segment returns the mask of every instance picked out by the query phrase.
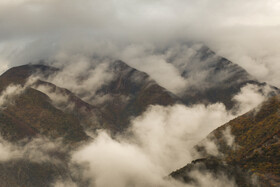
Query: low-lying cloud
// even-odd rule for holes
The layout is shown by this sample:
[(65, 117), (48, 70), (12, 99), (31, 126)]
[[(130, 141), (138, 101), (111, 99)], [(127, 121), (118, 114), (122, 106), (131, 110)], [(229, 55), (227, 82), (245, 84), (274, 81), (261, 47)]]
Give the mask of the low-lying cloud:
[(163, 179), (171, 172), (183, 166), (192, 160), (192, 149), (195, 144), (209, 133), (215, 128), (232, 118), (227, 112), (225, 108), (222, 104), (216, 104), (208, 107), (202, 105), (198, 105), (192, 108), (188, 108), (182, 105), (176, 105), (172, 107), (152, 106), (141, 116), (133, 120), (131, 128), (127, 135), (119, 135), (116, 139), (112, 139), (106, 132), (101, 131), (92, 143), (89, 144), (73, 155), (73, 160), (80, 163), (87, 162), (89, 165), (89, 170), (84, 172), (85, 177), (90, 178), (92, 186), (157, 186), (168, 186), (172, 184), (172, 179), (171, 181)]
[[(252, 75), (262, 81), (267, 81), (272, 84), (278, 86), (279, 73), (279, 17), (280, 7), (278, 1), (274, 0), (268, 2), (264, 0), (249, 0), (245, 2), (241, 0), (232, 1), (212, 0), (199, 0), (194, 2), (189, 0), (163, 1), (156, 1), (124, 0), (117, 2), (110, 0), (105, 3), (99, 0), (84, 0), (77, 2), (73, 0), (64, 0), (60, 1), (52, 0), (48, 1), (40, 0), (2, 0), (0, 6), (1, 25), (0, 30), (0, 59), (1, 65), (0, 70), (4, 71), (7, 67), (42, 60), (54, 59), (62, 54), (72, 56), (74, 55), (92, 57), (94, 56), (125, 60), (136, 67), (140, 67), (156, 79), (162, 74), (170, 76), (170, 80), (161, 77), (158, 82), (171, 89), (176, 90), (183, 85), (182, 81), (177, 72), (156, 53), (171, 46), (174, 51), (174, 44), (182, 45), (187, 42), (198, 41), (208, 45), (220, 55), (224, 56), (243, 67)], [(146, 55), (152, 48), (153, 54)], [(175, 80), (177, 86), (173, 86)]]
[[(101, 88), (101, 86), (108, 83), (114, 78), (114, 74), (108, 70), (109, 62), (94, 62), (90, 59), (81, 59), (79, 58), (75, 60), (70, 61), (61, 64), (66, 66), (62, 68), (62, 71), (48, 78), (48, 81), (51, 82), (57, 86), (69, 89), (78, 96), (84, 100), (90, 103), (94, 96), (96, 91)], [(60, 63), (64, 61), (59, 61), (56, 63)]]
[[(206, 137), (211, 131), (233, 118), (235, 116), (227, 112), (223, 104), (215, 104), (207, 107), (203, 105), (197, 105), (191, 108), (180, 105), (175, 105), (170, 107), (152, 106), (142, 115), (132, 120), (132, 126), (125, 135), (119, 135), (114, 139), (105, 132), (100, 131), (94, 141), (80, 150), (73, 154), (73, 162), (89, 163), (89, 169), (85, 171), (84, 176), (90, 179), (92, 186), (150, 186), (170, 186), (174, 181), (165, 179), (168, 174), (192, 161), (196, 155), (193, 148), (198, 142)], [(209, 186), (210, 176), (199, 177), (199, 179), (203, 179), (201, 182), (202, 186), (206, 184), (205, 180), (207, 180)], [(230, 132), (226, 131), (225, 134), (231, 146), (233, 142)], [(218, 186), (225, 184), (221, 181), (215, 181)]]
[(31, 76), (26, 82), (24, 85), (16, 84), (11, 84), (4, 88), (0, 94), (0, 109), (2, 109), (6, 107), (11, 104), (14, 104), (16, 97), (20, 96), (26, 89), (34, 83), (37, 79), (36, 77)]
[(2, 108), (8, 105), (8, 104), (12, 104), (16, 96), (17, 96), (24, 92), (25, 88), (23, 86), (19, 85), (9, 85), (6, 89), (1, 92), (0, 99), (0, 108)]
[[(63, 67), (63, 71), (48, 79), (56, 85), (67, 88), (86, 101), (91, 100), (96, 90), (113, 78), (113, 74), (107, 71), (108, 62), (119, 59), (123, 60), (133, 67), (146, 72), (162, 86), (177, 94), (189, 86), (197, 86), (204, 88), (209, 84), (203, 84), (208, 72), (203, 63), (194, 60), (194, 56), (201, 43), (209, 46), (216, 52), (244, 68), (252, 75), (262, 81), (267, 81), (271, 84), (279, 86), (280, 71), (279, 59), (280, 3), (276, 0), (246, 0), (225, 1), (221, 0), (200, 0), (194, 1), (188, 0), (164, 1), (130, 0), (115, 1), (89, 0), (12, 0), (0, 0), (0, 73), (13, 66), (31, 62), (36, 63), (42, 60), (57, 67)], [(131, 127), (126, 134), (120, 135), (113, 138), (104, 131), (100, 132), (93, 142), (73, 154), (73, 162), (82, 163), (87, 162), (90, 166), (84, 174), (85, 178), (90, 179), (92, 185), (103, 186), (168, 186), (183, 185), (174, 181), (164, 179), (170, 172), (183, 166), (194, 158), (192, 151), (193, 146), (213, 130), (237, 115), (246, 112), (261, 103), (266, 97), (257, 92), (259, 88), (248, 84), (234, 99), (238, 104), (234, 115), (221, 104), (215, 104), (207, 106), (199, 105), (188, 107), (177, 105), (171, 107), (151, 106), (143, 115), (139, 116), (131, 121)], [(25, 87), (10, 84), (0, 95), (0, 107), (5, 106), (24, 91)], [(2, 161), (27, 154), (25, 150), (19, 150), (11, 145), (3, 143), (0, 147)], [(211, 184), (219, 186), (230, 185), (228, 180), (213, 181), (211, 177), (194, 174), (203, 180), (199, 184), (208, 186)], [(66, 98), (41, 87), (39, 89), (48, 95), (56, 103), (67, 103)], [(186, 79), (182, 77), (182, 70), (187, 67), (190, 77)], [(56, 186), (75, 185), (70, 182), (57, 181)], [(39, 143), (44, 150), (52, 149), (52, 145)], [(215, 84), (229, 74), (224, 74), (214, 79)], [(26, 149), (36, 151), (38, 146), (27, 145)], [(232, 140), (227, 130), (225, 134), (231, 146)], [(40, 151), (36, 156), (44, 158), (45, 151)], [(214, 144), (212, 150), (215, 154)]]
[[(173, 171), (180, 168), (193, 160), (199, 157), (194, 150), (193, 147), (203, 139), (213, 130), (242, 113), (227, 111), (224, 105), (218, 103), (206, 106), (204, 105), (195, 105), (191, 107), (187, 107), (179, 104), (167, 107), (155, 105), (148, 108), (142, 115), (132, 119), (130, 128), (125, 133), (117, 135), (113, 138), (107, 132), (102, 130), (95, 136), (93, 141), (77, 150), (72, 152), (72, 160), (70, 164), (79, 164), (86, 167), (82, 172), (83, 180), (90, 180), (90, 186), (164, 186), (189, 186), (167, 177)], [(58, 158), (54, 158), (52, 153), (58, 150), (64, 152), (62, 144), (42, 138), (37, 138), (21, 147), (13, 145), (4, 141), (0, 144), (1, 156), (1, 161), (24, 158), (37, 162), (51, 162), (56, 163), (62, 161)], [(249, 110), (263, 100), (265, 97), (258, 96), (257, 88), (251, 85), (247, 85), (241, 91), (235, 98), (239, 103), (239, 111)], [(217, 178), (205, 173), (196, 173), (195, 176), (201, 186), (209, 186), (209, 184), (220, 186), (228, 183), (233, 186), (236, 185), (225, 177)], [(234, 145), (234, 139), (230, 132), (230, 128), (223, 132), (229, 146)], [(79, 185), (72, 181), (63, 181), (58, 180), (54, 185), (58, 186)], [(216, 157), (219, 154), (213, 142), (209, 141), (208, 147)], [(51, 98), (56, 97), (55, 93)], [(247, 102), (249, 98), (251, 101)]]
[[(137, 117), (131, 121), (131, 126), (126, 133), (118, 135), (114, 138), (101, 129), (93, 142), (83, 147), (73, 154), (73, 162), (88, 164), (89, 168), (84, 171), (84, 177), (91, 181), (90, 185), (99, 187), (106, 186), (183, 186), (184, 185), (171, 179), (166, 178), (171, 172), (182, 167), (193, 160), (201, 157), (193, 148), (211, 132), (215, 129), (247, 110), (251, 109), (263, 101), (265, 97), (257, 96), (257, 91), (255, 87), (248, 85), (238, 94), (238, 98), (244, 98), (251, 99), (251, 103), (241, 99), (238, 100), (240, 108), (239, 112), (232, 112), (226, 110), (223, 104), (213, 104), (208, 106), (200, 105), (196, 105), (192, 107), (188, 107), (181, 105), (176, 105), (167, 107), (159, 106), (150, 106), (141, 116)], [(201, 186), (209, 186), (209, 184), (219, 186), (229, 185), (236, 186), (236, 184), (225, 177), (216, 178), (209, 174), (196, 173), (194, 175)], [(216, 145), (213, 141), (206, 139), (204, 143), (207, 148), (208, 154), (215, 156), (221, 156)], [(231, 133), (231, 131), (228, 127), (223, 133), (224, 139), (229, 147), (235, 146), (234, 137)]]
[(247, 112), (251, 109), (255, 108), (268, 98), (270, 93), (274, 91), (268, 86), (267, 85), (263, 87), (257, 86), (258, 85), (247, 84), (246, 86), (242, 87), (240, 93), (239, 93), (233, 97), (233, 101), (237, 102), (236, 106), (235, 107), (241, 114)]
[(62, 162), (58, 156), (57, 159), (54, 155), (59, 153), (61, 154), (65, 154), (67, 150), (67, 147), (63, 146), (62, 140), (60, 139), (55, 140), (51, 140), (45, 137), (37, 137), (31, 140), (32, 141), (26, 140), (22, 140), (16, 144), (15, 143), (11, 143), (6, 141), (1, 137), (0, 142), (0, 151), (1, 155), (0, 158), (0, 162), (4, 162), (12, 160), (24, 159), (33, 162), (41, 163), (45, 162), (60, 163)]

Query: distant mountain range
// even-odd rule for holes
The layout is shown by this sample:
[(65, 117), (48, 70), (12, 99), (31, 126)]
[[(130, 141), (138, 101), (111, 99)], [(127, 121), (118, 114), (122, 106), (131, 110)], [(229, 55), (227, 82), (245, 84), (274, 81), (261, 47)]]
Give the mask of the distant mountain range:
[[(259, 82), (247, 73), (244, 69), (224, 58), (218, 56), (204, 45), (197, 52), (186, 64), (173, 62), (171, 58), (169, 61), (180, 71), (181, 75), (186, 81), (196, 79), (197, 83), (192, 84), (179, 94), (173, 93), (160, 85), (147, 74), (132, 67), (121, 61), (116, 61), (109, 64), (108, 71), (114, 74), (113, 79), (99, 88), (92, 96), (107, 96), (111, 98), (98, 103), (90, 102), (85, 100), (72, 90), (60, 87), (49, 81), (49, 77), (57, 74), (62, 70), (45, 65), (25, 65), (11, 68), (0, 76), (0, 92), (4, 93), (9, 87), (13, 86), (17, 89), (21, 90), (20, 94), (15, 94), (13, 98), (8, 98), (10, 102), (0, 108), (0, 134), (5, 140), (14, 144), (24, 141), (28, 141), (33, 138), (43, 136), (53, 139), (61, 139), (69, 151), (85, 143), (91, 139), (87, 132), (95, 133), (99, 129), (105, 129), (114, 134), (122, 132), (129, 127), (129, 121), (133, 118), (140, 115), (151, 105), (169, 106), (179, 103), (188, 106), (200, 103), (207, 104), (219, 102), (223, 103), (229, 111), (235, 104), (233, 97), (247, 84), (258, 85), (260, 94), (267, 84)], [(271, 98), (263, 104), (261, 108), (249, 112), (231, 121), (213, 132), (209, 137), (218, 144), (219, 151), (223, 153), (223, 157), (218, 156), (214, 157), (207, 154), (201, 144), (196, 147), (205, 158), (194, 162), (170, 175), (176, 178), (188, 182), (192, 182), (191, 178), (186, 175), (196, 163), (206, 163), (206, 168), (211, 171), (231, 172), (230, 176), (236, 178), (238, 185), (254, 185), (246, 181), (253, 173), (257, 175), (265, 185), (279, 185), (280, 168), (279, 141), (280, 124), (279, 115), (280, 104), (279, 97), (274, 94), (279, 92), (278, 88), (270, 86), (271, 90)], [(67, 165), (64, 160), (68, 153), (61, 152), (51, 154), (62, 154), (61, 163), (57, 164), (51, 163), (36, 163), (23, 159), (18, 159), (0, 163), (0, 186), (48, 186), (57, 178), (73, 178), (67, 171)], [(238, 146), (237, 150), (227, 146), (226, 142), (221, 138), (221, 133), (229, 126)], [(54, 102), (52, 94), (62, 95), (67, 100), (60, 102)], [(40, 78), (30, 83), (26, 83), (31, 75), (40, 75)], [(244, 174), (247, 170), (252, 173)], [(204, 76), (199, 76), (202, 72)]]

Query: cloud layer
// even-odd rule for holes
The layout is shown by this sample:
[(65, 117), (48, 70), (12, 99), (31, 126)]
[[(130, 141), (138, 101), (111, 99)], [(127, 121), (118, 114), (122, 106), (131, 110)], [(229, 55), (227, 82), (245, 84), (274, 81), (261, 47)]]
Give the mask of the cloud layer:
[(174, 181), (163, 179), (173, 171), (183, 166), (194, 159), (192, 152), (192, 148), (198, 141), (202, 139), (215, 128), (232, 118), (231, 114), (227, 114), (225, 107), (221, 103), (207, 107), (200, 105), (190, 108), (180, 105), (176, 105), (172, 107), (153, 106), (146, 111), (142, 116), (138, 117), (132, 121), (132, 126), (127, 135), (119, 135), (115, 140), (105, 132), (101, 131), (94, 141), (77, 152), (73, 156), (73, 161), (80, 163), (89, 163), (89, 170), (85, 171), (84, 175), (91, 180), (91, 185), (100, 187), (111, 186), (165, 186), (181, 186)]
[[(266, 98), (259, 93), (257, 86), (247, 85), (241, 91), (234, 99), (238, 102), (238, 110), (233, 115), (231, 111), (226, 110), (224, 105), (218, 103), (207, 106), (199, 105), (188, 107), (179, 104), (167, 107), (161, 106), (151, 106), (142, 115), (132, 119), (130, 128), (124, 133), (112, 137), (106, 132), (101, 130), (94, 138), (92, 142), (72, 152), (72, 162), (69, 164), (78, 164), (82, 166), (86, 166), (82, 174), (84, 180), (89, 180), (91, 186), (148, 186), (184, 186), (184, 185), (171, 179), (166, 178), (171, 172), (200, 157), (194, 152), (193, 147), (204, 138), (213, 130), (242, 113), (255, 107)], [(63, 146), (59, 141), (55, 142), (42, 138), (38, 138), (33, 140), (22, 147), (14, 145), (4, 141), (0, 141), (0, 161), (5, 161), (13, 159), (26, 159), (36, 162), (60, 162), (60, 160), (52, 157), (53, 152), (58, 150), (64, 152)], [(236, 185), (225, 178), (214, 178), (209, 174), (195, 173), (199, 182), (202, 186), (207, 184), (211, 184), (219, 186), (229, 183), (233, 186)], [(54, 92), (46, 87), (38, 88), (48, 95), (53, 102), (58, 104), (65, 101), (62, 94)], [(215, 155), (219, 154), (213, 142), (206, 142), (209, 153)], [(223, 133), (229, 145), (234, 144), (234, 137), (231, 136), (229, 128)], [(54, 184), (58, 186), (76, 185), (69, 181), (58, 181)], [(10, 92), (4, 91), (2, 94), (7, 98), (9, 98), (18, 92)], [(12, 86), (7, 88), (17, 90), (19, 86)], [(29, 80), (23, 88), (31, 84)], [(74, 172), (79, 172), (73, 168)]]
[[(215, 129), (225, 123), (247, 110), (251, 109), (261, 103), (264, 99), (256, 89), (248, 84), (236, 97), (240, 110), (234, 115), (226, 110), (223, 104), (215, 104), (207, 106), (201, 105), (196, 105), (192, 107), (188, 107), (181, 105), (176, 105), (168, 107), (158, 106), (152, 106), (142, 115), (132, 120), (130, 129), (124, 134), (119, 135), (114, 138), (110, 137), (105, 131), (100, 131), (93, 142), (83, 147), (73, 154), (73, 162), (88, 164), (88, 169), (84, 171), (84, 177), (89, 180), (91, 185), (101, 187), (108, 186), (184, 186), (184, 185), (166, 178), (171, 172), (200, 157), (194, 150), (193, 147)], [(235, 186), (235, 184), (223, 176), (220, 178), (214, 178), (209, 174), (203, 174), (198, 172), (193, 174), (202, 187), (211, 184), (215, 186), (224, 186), (225, 184)], [(216, 156), (220, 154), (214, 142), (206, 139), (203, 143), (207, 146), (207, 153)], [(225, 140), (229, 146), (235, 145), (234, 138), (231, 134), (230, 129), (226, 129), (224, 133)], [(249, 103), (245, 98), (250, 99)]]
[[(208, 44), (217, 54), (224, 56), (243, 67), (251, 74), (262, 81), (266, 81), (279, 87), (280, 55), (280, 3), (276, 0), (195, 0), (160, 0), (151, 1), (145, 0), (124, 0), (120, 1), (84, 0), (0, 0), (0, 73), (13, 66), (43, 60), (47, 63), (64, 68), (63, 72), (52, 78), (53, 82), (59, 86), (68, 88), (87, 100), (88, 96), (82, 94), (90, 90), (92, 94), (104, 83), (110, 80), (112, 75), (106, 71), (107, 66), (106, 62), (118, 59), (124, 60), (130, 65), (146, 72), (161, 85), (170, 90), (177, 93), (190, 84), (194, 84), (205, 77), (205, 72), (200, 72), (191, 80), (186, 81), (181, 76), (181, 70), (175, 67), (187, 64), (193, 70), (197, 64), (187, 63), (197, 47), (196, 42)], [(189, 107), (178, 105), (170, 107), (152, 106), (142, 115), (132, 120), (132, 126), (126, 134), (118, 136), (114, 139), (105, 132), (101, 131), (93, 142), (73, 154), (73, 162), (82, 163), (87, 162), (89, 167), (84, 176), (94, 185), (101, 186), (166, 186), (183, 185), (172, 181), (163, 179), (172, 171), (179, 168), (194, 159), (192, 149), (195, 144), (216, 128), (234, 117), (231, 113), (227, 112), (222, 104), (215, 104), (207, 107), (200, 105)], [(265, 97), (260, 95), (256, 92), (258, 88), (249, 85), (241, 90), (241, 93), (234, 98), (239, 104), (238, 111), (245, 112), (260, 103)], [(26, 151), (5, 143), (0, 143), (1, 162), (12, 158), (25, 157)], [(15, 95), (21, 94), (24, 88), (11, 85), (0, 94), (0, 106), (4, 105)], [(219, 187), (229, 183), (226, 179), (215, 181), (208, 175), (195, 174), (201, 179), (200, 183), (207, 187), (211, 181)], [(55, 102), (67, 102), (67, 98), (58, 98), (56, 93), (41, 89)], [(45, 150), (53, 149), (53, 144), (46, 143), (35, 157), (41, 157), (45, 154)], [(75, 185), (70, 182), (59, 182), (55, 185), (60, 186)], [(39, 147), (28, 143), (27, 149), (34, 151)], [(96, 68), (83, 75), (85, 71), (92, 67)], [(169, 63), (170, 59), (174, 60), (175, 66)], [(35, 145), (43, 145), (39, 140)], [(224, 135), (230, 137), (228, 132)], [(232, 144), (231, 138), (228, 144)]]
[[(184, 0), (168, 1), (170, 0), (154, 1), (126, 0), (118, 1), (110, 0), (105, 2), (100, 0), (83, 0), (78, 2), (73, 0), (15, 0), (11, 1), (3, 0), (0, 5), (0, 14), (1, 20), (0, 31), (0, 59), (1, 65), (0, 70), (4, 71), (7, 67), (30, 62), (35, 62), (42, 59), (54, 59), (62, 54), (71, 55), (109, 57), (115, 59), (124, 59), (133, 62), (136, 67), (140, 66), (150, 74), (156, 77), (163, 73), (172, 77), (181, 85), (176, 71), (157, 56), (150, 55), (146, 57), (144, 51), (153, 48), (159, 51), (175, 43), (194, 41), (200, 41), (208, 45), (217, 52), (243, 67), (257, 78), (278, 86), (279, 59), (279, 40), (280, 6), (277, 0), (266, 1), (262, 0), (249, 0), (245, 2), (241, 0), (231, 1), (213, 0), (200, 0), (196, 1)], [(127, 55), (127, 50), (137, 50), (134, 54)], [(148, 69), (145, 64), (154, 64), (155, 60), (159, 66), (153, 65)], [(142, 53), (141, 58), (138, 56)]]

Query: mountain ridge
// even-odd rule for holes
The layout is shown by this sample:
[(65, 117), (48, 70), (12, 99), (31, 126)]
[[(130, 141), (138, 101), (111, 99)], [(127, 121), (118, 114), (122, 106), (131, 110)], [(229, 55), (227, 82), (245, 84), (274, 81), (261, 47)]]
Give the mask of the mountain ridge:
[[(215, 82), (215, 79), (225, 72), (232, 72), (232, 76), (222, 79), (219, 85), (209, 85), (204, 93), (195, 88), (188, 88), (184, 94), (179, 96), (161, 86), (146, 73), (129, 66), (125, 62), (119, 61), (109, 64), (107, 71), (113, 74), (113, 79), (104, 84), (93, 93), (89, 93), (89, 100), (85, 100), (71, 89), (60, 87), (50, 81), (50, 77), (55, 76), (60, 73), (61, 69), (44, 65), (25, 65), (11, 68), (0, 76), (0, 92), (4, 90), (11, 85), (19, 85), (25, 90), (12, 99), (13, 102), (0, 109), (0, 132), (5, 140), (16, 144), (22, 140), (35, 138), (41, 136), (55, 140), (62, 138), (65, 146), (75, 149), (93, 139), (87, 133), (95, 133), (100, 129), (108, 131), (113, 135), (124, 132), (129, 127), (131, 119), (140, 115), (151, 105), (171, 106), (178, 103), (187, 106), (199, 103), (207, 104), (221, 102), (230, 110), (234, 107), (233, 96), (240, 91), (242, 87), (248, 84), (258, 85), (258, 92), (262, 95), (262, 90), (268, 85), (252, 79), (244, 69), (221, 57), (214, 57), (212, 52), (206, 50), (205, 54), (197, 57), (205, 63), (210, 62), (210, 74), (206, 76), (206, 81)], [(249, 165), (256, 156), (263, 157), (269, 164), (268, 158), (277, 147), (274, 142), (278, 139), (279, 129), (273, 129), (274, 135), (270, 134), (267, 139), (262, 139), (261, 145), (267, 145), (271, 147), (272, 152), (268, 149), (267, 154), (259, 154), (258, 145), (248, 145), (244, 143), (247, 147), (240, 153), (235, 152), (228, 148), (226, 143), (221, 138), (221, 130), (225, 130), (225, 125), (213, 132), (218, 140), (214, 140), (218, 145), (220, 151), (225, 155), (231, 155), (224, 159), (205, 156), (205, 159), (195, 161), (177, 172), (170, 174), (176, 178), (184, 178), (185, 170), (191, 171), (199, 163), (208, 172), (216, 171), (220, 173), (228, 169), (229, 177), (240, 176), (235, 183), (240, 184), (246, 184), (247, 176), (246, 171), (259, 170), (264, 171), (270, 167)], [(62, 165), (53, 162), (44, 169), (44, 163), (34, 164), (31, 160), (20, 159), (9, 162), (0, 162), (0, 167), (8, 173), (22, 173), (17, 177), (0, 175), (0, 180), (7, 180), (6, 185), (17, 185), (22, 181), (25, 186), (35, 186), (39, 184), (38, 180), (30, 180), (32, 173), (28, 173), (30, 167), (43, 171), (36, 176), (42, 179), (42, 186), (51, 186), (47, 182), (52, 182), (64, 172), (68, 176), (72, 177), (68, 170), (66, 161), (61, 161)], [(263, 123), (267, 120), (278, 120), (276, 115), (279, 107), (269, 103), (267, 107), (257, 114), (257, 118), (247, 117), (250, 112), (236, 119), (238, 122), (253, 124), (253, 122)], [(100, 103), (93, 103), (96, 96), (110, 96)], [(270, 183), (272, 177), (264, 176), (259, 172), (259, 176), (264, 183)], [(242, 136), (232, 129), (232, 133), (236, 138), (238, 144), (247, 140), (237, 139)], [(33, 75), (39, 79), (26, 86), (27, 79)], [(277, 98), (273, 94), (279, 91), (276, 87), (268, 86), (272, 89), (270, 96)], [(259, 124), (260, 132), (255, 131), (251, 135), (261, 135), (263, 128)], [(186, 79), (190, 79), (189, 71), (182, 74)], [(239, 160), (245, 158), (248, 163), (247, 167)], [(59, 96), (63, 101), (54, 100)], [(226, 124), (235, 124), (234, 120)], [(217, 165), (217, 168), (213, 167), (213, 163)], [(277, 176), (273, 183), (278, 180)]]

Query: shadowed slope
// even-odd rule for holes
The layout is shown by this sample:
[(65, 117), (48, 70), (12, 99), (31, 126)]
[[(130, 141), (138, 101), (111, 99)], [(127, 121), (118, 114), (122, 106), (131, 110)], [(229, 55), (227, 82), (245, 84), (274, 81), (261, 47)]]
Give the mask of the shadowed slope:
[(186, 80), (188, 85), (186, 89), (180, 95), (186, 105), (192, 104), (203, 103), (207, 104), (220, 102), (224, 104), (228, 110), (233, 108), (236, 103), (232, 100), (234, 96), (240, 92), (241, 88), (248, 84), (258, 85), (261, 88), (268, 86), (272, 89), (271, 95), (275, 91), (279, 93), (279, 90), (275, 87), (270, 86), (265, 83), (260, 82), (254, 78), (244, 69), (236, 64), (235, 64), (227, 59), (217, 55), (206, 46), (202, 46), (196, 50), (193, 55), (181, 63), (177, 64), (170, 59), (170, 63), (173, 63), (178, 69), (181, 74)]

